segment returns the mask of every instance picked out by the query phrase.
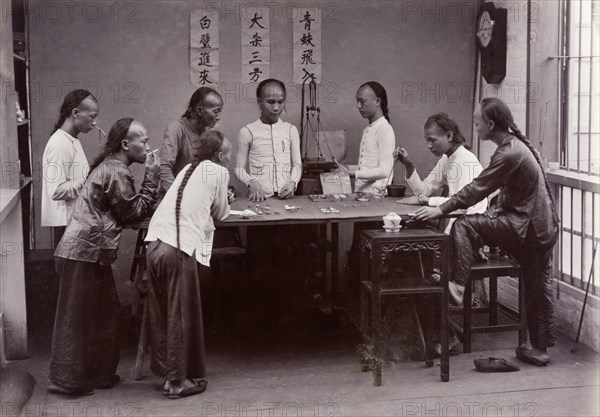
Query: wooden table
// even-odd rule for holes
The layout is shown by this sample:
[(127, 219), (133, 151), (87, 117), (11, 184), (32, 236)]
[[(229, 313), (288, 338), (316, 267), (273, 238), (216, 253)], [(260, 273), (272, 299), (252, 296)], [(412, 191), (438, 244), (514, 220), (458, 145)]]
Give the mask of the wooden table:
[[(368, 294), (369, 299), (362, 298), (361, 310), (363, 334), (371, 333), (376, 358), (381, 356), (383, 343), (381, 306), (383, 298), (387, 296), (406, 296), (422, 294), (438, 294), (441, 305), (440, 329), (441, 335), (441, 379), (446, 383), (449, 379), (449, 360), (447, 324), (448, 320), (448, 235), (440, 231), (428, 229), (403, 229), (398, 232), (387, 233), (383, 230), (366, 230), (361, 233), (361, 284)], [(389, 265), (393, 256), (400, 253), (411, 253), (420, 257), (422, 252), (431, 252), (440, 264), (441, 278), (439, 286), (430, 284), (425, 278), (422, 265), (419, 275), (394, 277), (393, 282), (387, 282)], [(430, 323), (427, 330), (426, 343), (426, 363), (428, 367), (433, 366), (433, 346)]]
[[(339, 223), (343, 222), (370, 221), (382, 221), (382, 217), (390, 212), (395, 212), (404, 219), (409, 218), (409, 213), (413, 213), (418, 207), (413, 205), (399, 204), (398, 199), (388, 197), (362, 202), (353, 198), (349, 198), (332, 201), (312, 201), (309, 196), (296, 196), (289, 199), (282, 200), (272, 197), (260, 203), (251, 202), (246, 199), (238, 199), (231, 205), (231, 209), (241, 211), (249, 209), (255, 212), (259, 210), (264, 213), (249, 217), (245, 217), (238, 215), (231, 215), (226, 219), (215, 224), (218, 227), (280, 225), (315, 224), (330, 226), (329, 237), (332, 243), (330, 276), (331, 280), (332, 301), (335, 303), (339, 294), (338, 288), (339, 238)], [(295, 206), (298, 210), (285, 210), (286, 206)], [(329, 209), (329, 212), (323, 212), (322, 209)], [(335, 211), (331, 212), (332, 207)]]
[[(251, 202), (246, 199), (239, 199), (231, 204), (231, 209), (241, 211), (250, 209), (256, 212), (260, 210), (263, 214), (247, 217), (236, 215), (230, 215), (227, 219), (215, 223), (215, 227), (224, 227), (315, 224), (329, 226), (332, 245), (331, 256), (331, 280), (332, 302), (336, 305), (338, 294), (339, 231), (339, 223), (343, 222), (370, 221), (380, 221), (385, 214), (392, 212), (396, 213), (406, 220), (418, 207), (413, 205), (399, 204), (398, 199), (388, 197), (366, 201), (359, 201), (354, 198), (341, 199), (336, 201), (313, 201), (307, 196), (297, 196), (284, 200), (271, 198), (259, 203)], [(143, 260), (145, 246), (143, 242), (149, 219), (137, 225), (132, 225), (128, 227), (139, 230), (134, 260), (130, 277), (137, 282), (143, 273), (143, 268), (135, 268), (138, 262)], [(145, 337), (141, 335), (138, 347), (138, 352), (134, 374), (135, 379), (141, 378), (140, 368), (145, 348)], [(296, 210), (286, 210), (286, 206), (295, 206)], [(142, 321), (142, 330), (145, 331), (144, 319)], [(446, 369), (442, 363), (442, 373)], [(444, 297), (447, 303), (447, 293)], [(328, 213), (321, 210), (328, 209)], [(446, 346), (447, 352), (447, 343), (441, 343)]]

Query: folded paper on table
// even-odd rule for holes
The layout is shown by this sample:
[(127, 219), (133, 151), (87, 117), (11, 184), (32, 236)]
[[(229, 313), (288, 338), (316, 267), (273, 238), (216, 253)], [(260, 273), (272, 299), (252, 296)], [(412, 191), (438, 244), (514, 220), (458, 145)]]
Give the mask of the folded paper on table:
[(253, 216), (257, 214), (254, 211), (247, 209), (242, 211), (240, 210), (230, 210), (230, 215), (236, 215), (248, 217), (249, 216)]
[(320, 178), (323, 191), (323, 194), (348, 194), (352, 193), (350, 178), (347, 172), (336, 170), (338, 171), (326, 172), (320, 174)]

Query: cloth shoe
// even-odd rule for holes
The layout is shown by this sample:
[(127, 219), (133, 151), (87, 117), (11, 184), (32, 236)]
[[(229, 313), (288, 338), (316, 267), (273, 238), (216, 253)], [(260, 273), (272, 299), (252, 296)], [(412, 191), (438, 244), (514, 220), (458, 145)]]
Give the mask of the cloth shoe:
[(475, 359), (474, 362), (477, 371), (486, 373), (497, 372), (512, 372), (520, 370), (519, 366), (513, 364), (502, 358), (488, 357), (490, 358), (485, 358)]
[(192, 379), (193, 385), (192, 386), (176, 388), (171, 385), (168, 396), (171, 399), (177, 399), (202, 393), (206, 390), (207, 385), (207, 381), (204, 379)]
[[(449, 356), (456, 356), (460, 354), (461, 348), (461, 344), (456, 334), (452, 334), (449, 339)], [(441, 342), (437, 341), (439, 342), (434, 342), (434, 357), (441, 357)]]
[(546, 366), (550, 362), (549, 358), (542, 358), (534, 356), (534, 355), (531, 349), (524, 346), (520, 346), (516, 348), (516, 355), (518, 359), (524, 362), (537, 366)]
[(90, 387), (80, 388), (70, 388), (59, 385), (53, 382), (49, 382), (46, 390), (50, 393), (59, 395), (79, 397), (77, 396), (88, 396), (94, 394), (94, 389)]
[(463, 298), (465, 287), (452, 281), (448, 281), (449, 291), (449, 295), (450, 303), (455, 306), (462, 307), (463, 305)]

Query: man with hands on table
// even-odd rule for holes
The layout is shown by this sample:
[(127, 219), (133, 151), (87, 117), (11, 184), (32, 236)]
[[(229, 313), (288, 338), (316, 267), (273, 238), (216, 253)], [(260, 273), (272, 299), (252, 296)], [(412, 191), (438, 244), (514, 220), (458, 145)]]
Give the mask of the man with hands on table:
[(451, 301), (455, 304), (462, 304), (463, 293), (470, 274), (470, 268), (475, 260), (474, 247), (483, 243), (493, 246), (499, 246), (513, 255), (522, 266), (522, 276), (525, 281), (526, 315), (532, 349), (520, 345), (515, 352), (520, 360), (539, 366), (548, 364), (550, 359), (546, 349), (555, 345), (557, 340), (554, 325), (554, 290), (551, 259), (554, 245), (558, 237), (559, 227), (553, 197), (543, 169), (540, 156), (515, 124), (510, 110), (504, 102), (495, 98), (485, 98), (474, 112), (475, 127), (480, 138), (494, 142), (498, 147), (492, 156), (489, 166), (476, 178), (439, 207), (422, 207), (414, 213), (417, 220), (433, 220), (457, 209), (468, 207), (499, 189), (498, 195), (493, 198), (486, 213), (462, 217), (455, 222), (451, 234), (451, 246), (449, 292)]
[[(421, 180), (407, 151), (403, 148), (397, 148), (394, 152), (394, 157), (406, 167), (406, 180), (415, 195), (399, 200), (405, 204), (410, 204), (430, 206), (438, 206), (446, 201), (479, 175), (483, 169), (477, 158), (467, 147), (466, 140), (460, 131), (457, 123), (446, 113), (438, 113), (429, 117), (424, 126), (424, 134), (429, 150), (436, 156), (440, 158), (435, 167), (425, 179)], [(467, 214), (481, 213), (485, 212), (487, 205), (487, 197), (467, 209)], [(432, 196), (436, 191), (440, 191), (444, 186), (448, 186), (448, 197), (438, 196)], [(449, 235), (454, 218), (446, 226), (445, 232)]]
[(285, 85), (280, 80), (268, 79), (261, 82), (257, 88), (257, 103), (261, 112), (259, 119), (243, 127), (239, 132), (235, 173), (238, 179), (248, 186), (248, 197), (250, 201), (263, 201), (268, 197), (275, 196), (281, 199), (289, 198), (293, 196), (302, 174), (302, 168), (299, 137), (297, 129), (294, 125), (283, 121), (278, 117), (285, 108), (286, 92)]
[(370, 81), (361, 85), (357, 91), (356, 96), (357, 107), (361, 116), (369, 121), (369, 125), (363, 130), (359, 151), (358, 169), (347, 168), (338, 163), (338, 167), (347, 173), (351, 177), (355, 177), (354, 192), (370, 193), (384, 195), (386, 190), (386, 186), (392, 182), (394, 160), (393, 155), (395, 144), (395, 137), (393, 129), (389, 121), (389, 115), (387, 93), (384, 87), (376, 81)]

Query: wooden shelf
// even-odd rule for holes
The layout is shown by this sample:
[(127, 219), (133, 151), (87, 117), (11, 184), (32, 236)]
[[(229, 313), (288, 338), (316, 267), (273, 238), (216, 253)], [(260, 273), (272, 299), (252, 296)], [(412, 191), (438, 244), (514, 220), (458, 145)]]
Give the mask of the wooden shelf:
[(4, 221), (12, 209), (17, 203), (19, 201), (20, 191), (31, 182), (31, 177), (24, 177), (20, 179), (19, 188), (11, 189), (0, 189), (0, 223)]

